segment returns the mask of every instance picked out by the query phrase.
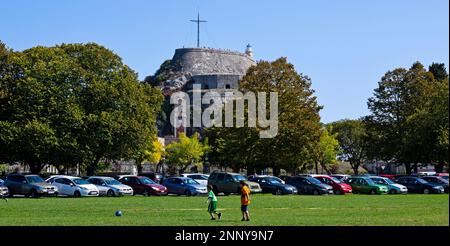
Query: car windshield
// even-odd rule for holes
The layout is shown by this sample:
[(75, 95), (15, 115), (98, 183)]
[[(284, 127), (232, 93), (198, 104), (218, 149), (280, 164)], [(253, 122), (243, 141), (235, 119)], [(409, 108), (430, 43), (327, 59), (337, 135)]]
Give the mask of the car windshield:
[(88, 181), (80, 178), (77, 178), (72, 180), (75, 184), (80, 185), (90, 184)]
[(266, 180), (270, 182), (268, 183), (275, 184), (281, 184), (281, 183), (278, 179), (272, 178), (267, 178)]
[(383, 179), (388, 185), (395, 184), (391, 179), (387, 178), (383, 178)]
[(108, 185), (119, 185), (122, 184), (118, 181), (114, 179), (104, 179), (104, 182)]
[(139, 180), (144, 184), (154, 184), (156, 183), (152, 180), (148, 178), (140, 178)]
[(337, 184), (343, 183), (340, 181), (340, 180), (334, 177), (330, 177), (333, 182)]
[(190, 178), (186, 179), (183, 180), (184, 184), (200, 184), (198, 182)]
[(233, 178), (235, 181), (247, 180), (244, 176), (240, 175), (234, 175)]
[(28, 183), (38, 183), (45, 182), (41, 177), (37, 176), (27, 176), (26, 179)]
[(321, 183), (318, 179), (310, 177), (308, 177), (307, 180), (311, 182), (313, 184), (321, 184)]
[(423, 179), (419, 178), (417, 178), (417, 181), (422, 184), (424, 184), (428, 182)]
[(388, 184), (385, 179), (379, 178), (371, 178), (371, 179), (374, 183), (384, 185)]

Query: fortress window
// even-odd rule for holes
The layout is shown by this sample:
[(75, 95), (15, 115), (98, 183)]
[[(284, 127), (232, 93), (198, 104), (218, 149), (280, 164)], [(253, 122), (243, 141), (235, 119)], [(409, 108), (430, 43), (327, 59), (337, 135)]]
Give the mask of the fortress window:
[(231, 89), (231, 88), (230, 84), (226, 84), (225, 88), (227, 89)]
[(204, 86), (203, 84), (203, 89), (209, 89), (209, 85), (205, 84)]

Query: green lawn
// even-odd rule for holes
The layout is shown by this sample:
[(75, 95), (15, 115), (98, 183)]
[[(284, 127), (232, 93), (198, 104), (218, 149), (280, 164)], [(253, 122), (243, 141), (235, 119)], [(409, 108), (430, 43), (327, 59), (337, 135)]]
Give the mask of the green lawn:
[[(253, 195), (250, 210), (253, 221), (247, 222), (240, 222), (239, 196), (219, 196), (219, 208), (224, 214), (222, 221), (210, 221), (206, 209), (206, 197), (179, 197), (175, 196), (161, 197), (144, 197), (140, 196), (115, 198), (44, 198), (38, 199), (16, 198), (9, 199), (8, 203), (0, 200), (0, 226), (20, 225), (32, 226), (37, 225), (55, 226), (62, 225), (140, 225), (144, 226), (163, 225), (224, 225), (228, 226), (235, 225), (402, 225), (414, 226), (419, 225), (434, 225), (449, 226), (449, 195), (371, 195), (319, 196), (294, 195), (289, 196)], [(115, 210), (120, 210), (124, 213), (122, 217), (114, 217)]]

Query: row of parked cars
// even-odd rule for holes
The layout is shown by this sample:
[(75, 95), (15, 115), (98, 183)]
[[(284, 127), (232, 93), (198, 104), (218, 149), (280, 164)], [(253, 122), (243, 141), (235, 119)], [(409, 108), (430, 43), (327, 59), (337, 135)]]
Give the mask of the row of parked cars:
[(313, 175), (283, 176), (277, 177), (265, 175), (245, 176), (237, 173), (219, 172), (214, 172), (210, 175), (204, 174), (185, 174), (175, 177), (165, 177), (160, 174), (152, 174), (148, 177), (144, 176), (123, 175), (114, 177), (94, 176), (84, 178), (64, 175), (57, 175), (51, 176), (45, 180), (38, 175), (16, 174), (9, 174), (4, 182), (0, 178), (0, 196), (6, 196), (23, 195), (27, 197), (56, 196), (60, 195), (77, 197), (86, 196), (127, 196), (139, 194), (144, 196), (155, 195), (164, 195), (173, 194), (191, 196), (207, 194), (207, 185), (212, 185), (214, 193), (227, 195), (234, 193), (239, 193), (239, 181), (246, 181), (252, 193), (271, 193), (275, 195), (296, 194), (309, 194), (313, 195), (334, 194), (341, 195), (351, 193), (378, 194), (395, 194), (418, 193), (428, 194), (433, 193), (440, 194), (449, 192), (448, 175), (418, 176), (404, 176), (388, 177), (369, 175), (354, 176), (344, 175)]

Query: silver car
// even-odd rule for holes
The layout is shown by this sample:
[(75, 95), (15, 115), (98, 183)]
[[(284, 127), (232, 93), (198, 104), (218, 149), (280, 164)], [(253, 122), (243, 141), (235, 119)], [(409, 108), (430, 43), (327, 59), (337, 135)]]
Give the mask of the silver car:
[(133, 195), (133, 189), (129, 186), (123, 184), (115, 179), (110, 177), (92, 176), (87, 179), (88, 182), (94, 185), (98, 188), (100, 197), (101, 196), (107, 196), (111, 197), (116, 196)]
[(388, 188), (388, 193), (391, 194), (407, 194), (408, 192), (408, 190), (406, 186), (396, 183), (389, 179), (390, 178), (376, 176), (372, 176), (369, 178), (377, 184), (384, 185), (386, 185)]

